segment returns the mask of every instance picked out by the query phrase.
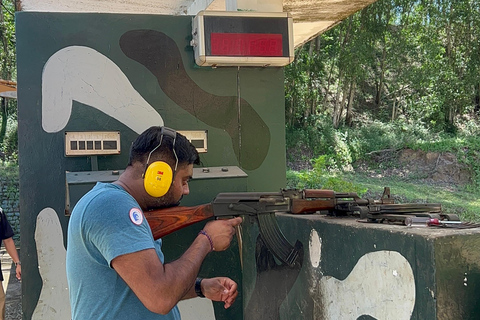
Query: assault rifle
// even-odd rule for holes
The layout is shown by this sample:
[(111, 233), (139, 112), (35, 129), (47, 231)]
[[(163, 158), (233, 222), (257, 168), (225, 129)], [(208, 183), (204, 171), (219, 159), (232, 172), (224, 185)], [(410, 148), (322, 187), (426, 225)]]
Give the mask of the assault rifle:
[(212, 218), (226, 218), (244, 215), (254, 216), (259, 226), (259, 231), (267, 246), (278, 259), (291, 266), (295, 263), (300, 246), (299, 241), (293, 247), (283, 234), (278, 225), (275, 216), (276, 212), (299, 214), (324, 213), (330, 215), (358, 215), (362, 218), (373, 219), (390, 216), (404, 218), (406, 214), (420, 215), (425, 214), (433, 218), (439, 218), (438, 214), (441, 212), (441, 204), (395, 204), (390, 195), (390, 189), (385, 187), (383, 197), (379, 200), (369, 199), (362, 199), (355, 193), (337, 193), (332, 190), (316, 189), (284, 189), (279, 192), (257, 192), (219, 193), (211, 203), (190, 207), (181, 206), (144, 212), (155, 239), (160, 238), (184, 227)]

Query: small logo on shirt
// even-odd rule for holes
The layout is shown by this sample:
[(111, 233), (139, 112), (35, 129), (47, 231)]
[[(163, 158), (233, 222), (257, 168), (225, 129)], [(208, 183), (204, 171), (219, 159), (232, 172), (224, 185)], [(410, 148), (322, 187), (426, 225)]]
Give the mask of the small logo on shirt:
[(129, 213), (129, 216), (132, 222), (136, 225), (141, 225), (143, 221), (143, 214), (141, 210), (137, 208), (132, 208)]

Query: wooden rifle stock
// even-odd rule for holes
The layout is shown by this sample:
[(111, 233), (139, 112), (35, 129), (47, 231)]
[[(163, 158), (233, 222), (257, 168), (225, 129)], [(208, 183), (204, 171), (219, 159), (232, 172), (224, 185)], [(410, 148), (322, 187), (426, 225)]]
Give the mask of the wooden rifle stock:
[(144, 213), (152, 231), (154, 239), (156, 240), (182, 228), (186, 227), (195, 223), (206, 220), (214, 216), (213, 209), (211, 204), (204, 204), (192, 207), (179, 206), (168, 208), (149, 211)]

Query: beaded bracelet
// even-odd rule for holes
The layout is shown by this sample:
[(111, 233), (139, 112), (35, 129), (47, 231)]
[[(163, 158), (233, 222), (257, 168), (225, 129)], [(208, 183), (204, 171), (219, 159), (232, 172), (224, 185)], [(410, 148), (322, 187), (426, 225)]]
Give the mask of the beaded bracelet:
[(204, 235), (205, 235), (209, 241), (211, 248), (210, 252), (211, 251), (214, 251), (214, 247), (213, 242), (210, 236), (203, 230), (202, 230), (198, 233)]

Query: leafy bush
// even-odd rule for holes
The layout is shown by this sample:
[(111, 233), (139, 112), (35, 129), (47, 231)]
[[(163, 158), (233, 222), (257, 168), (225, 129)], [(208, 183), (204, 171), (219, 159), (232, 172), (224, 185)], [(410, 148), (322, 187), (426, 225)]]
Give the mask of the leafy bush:
[(12, 181), (18, 181), (19, 175), (19, 167), (17, 163), (0, 161), (0, 180), (9, 182)]
[[(311, 118), (311, 125), (303, 129), (299, 129), (287, 128), (287, 150), (298, 150), (301, 148), (307, 148), (311, 150), (314, 157), (320, 155), (326, 156), (325, 165), (327, 169), (334, 170), (349, 171), (353, 163), (366, 157), (365, 154), (374, 151), (388, 149), (398, 149), (406, 147), (414, 147), (424, 143), (434, 143), (439, 141), (439, 134), (430, 132), (425, 124), (419, 121), (413, 123), (409, 123), (401, 119), (394, 122), (385, 123), (378, 121), (372, 121), (368, 119), (363, 119), (361, 123), (356, 123), (356, 127), (342, 127), (338, 129), (333, 128), (330, 118), (325, 116), (317, 116), (315, 119)], [(289, 153), (289, 157), (295, 157), (295, 154)]]
[(16, 163), (18, 163), (18, 126), (15, 121), (12, 125), (9, 120), (9, 124), (7, 127), (6, 135), (2, 143), (0, 143), (0, 160), (9, 161)]
[[(431, 127), (422, 121), (408, 122), (402, 119), (393, 122), (385, 123), (364, 118), (361, 123), (356, 123), (353, 128), (345, 127), (334, 129), (329, 118), (324, 116), (318, 116), (310, 121), (312, 125), (302, 130), (298, 129), (287, 128), (287, 150), (300, 150), (300, 148), (311, 150), (311, 157), (310, 161), (314, 166), (313, 170), (289, 174), (292, 184), (310, 187), (325, 186), (328, 180), (327, 176), (340, 172), (351, 171), (353, 164), (360, 160), (368, 160), (367, 154), (373, 151), (389, 149), (395, 150), (406, 148), (428, 152), (453, 152), (459, 161), (465, 163), (473, 172), (473, 181), (472, 185), (464, 187), (468, 190), (480, 190), (480, 125), (474, 119), (463, 118), (456, 122), (458, 131), (456, 135), (442, 131), (432, 131)], [(379, 163), (384, 168), (393, 167), (396, 163)], [(297, 156), (294, 151), (288, 153), (290, 158)]]
[[(317, 116), (310, 119), (310, 125), (302, 129), (287, 128), (286, 144), (287, 150), (292, 150), (309, 149), (315, 155), (322, 155), (326, 156), (325, 161), (326, 168), (333, 170), (344, 170), (350, 166), (353, 160), (352, 150), (355, 151), (358, 147), (357, 140), (353, 139), (353, 144), (351, 143), (348, 131), (335, 129), (332, 125), (330, 118), (325, 116)], [(289, 157), (295, 157), (295, 154), (289, 153)]]
[(18, 133), (17, 126), (14, 126), (14, 127), (7, 131), (7, 133), (3, 143), (3, 151), (7, 160), (12, 161), (16, 163), (18, 162)]
[(330, 159), (326, 156), (320, 156), (313, 160), (314, 165), (312, 170), (304, 170), (300, 172), (296, 172), (291, 170), (287, 170), (287, 187), (291, 188), (304, 189), (308, 188), (311, 189), (330, 189), (339, 192), (356, 192), (360, 195), (364, 194), (367, 190), (359, 185), (353, 183), (342, 179), (341, 177), (327, 169), (327, 164)]

